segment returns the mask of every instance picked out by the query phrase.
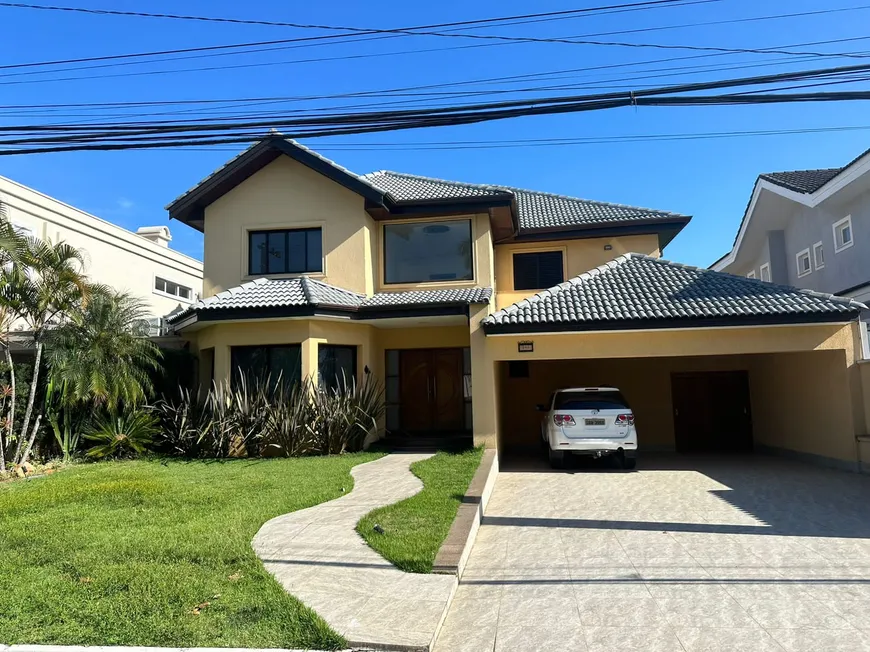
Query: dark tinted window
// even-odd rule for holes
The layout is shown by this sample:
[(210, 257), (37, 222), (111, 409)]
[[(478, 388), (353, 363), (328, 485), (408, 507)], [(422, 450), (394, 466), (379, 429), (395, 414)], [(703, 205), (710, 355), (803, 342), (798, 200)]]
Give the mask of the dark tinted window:
[(440, 222), (418, 222), (384, 225), (384, 279), (386, 283), (414, 283), (436, 281), (473, 280), (473, 272), (471, 230), (470, 220)]
[(262, 231), (249, 231), (249, 275), (315, 272), (322, 272), (322, 233), (320, 228)]
[(527, 290), (546, 289), (562, 283), (564, 279), (563, 268), (563, 257), (561, 251), (551, 251), (547, 252), (521, 253), (513, 254), (514, 290)]
[(629, 409), (627, 403), (623, 397), (619, 392), (560, 392), (556, 394), (554, 409), (569, 410), (578, 410), (599, 409), (603, 410), (616, 409)]
[(338, 388), (346, 383), (350, 385), (356, 380), (356, 366), (357, 352), (355, 346), (318, 345), (318, 364), (320, 381), (321, 385), (332, 388)]
[(273, 385), (279, 381), (290, 384), (301, 380), (301, 346), (297, 344), (272, 346), (237, 346), (231, 347), (232, 378), (235, 383), (240, 375), (244, 375), (250, 384), (255, 384), (268, 378)]

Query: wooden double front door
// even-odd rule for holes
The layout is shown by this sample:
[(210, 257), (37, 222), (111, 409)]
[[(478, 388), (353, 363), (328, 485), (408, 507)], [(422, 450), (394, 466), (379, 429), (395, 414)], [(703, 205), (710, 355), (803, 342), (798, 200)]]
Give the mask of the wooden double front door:
[(462, 349), (426, 349), (404, 350), (400, 352), (400, 410), (402, 430), (410, 433), (458, 432), (464, 430), (463, 353)]

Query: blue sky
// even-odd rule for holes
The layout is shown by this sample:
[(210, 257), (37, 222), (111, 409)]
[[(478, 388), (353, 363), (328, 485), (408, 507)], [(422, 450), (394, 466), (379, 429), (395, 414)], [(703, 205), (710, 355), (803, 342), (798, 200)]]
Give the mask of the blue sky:
[[(767, 171), (841, 166), (870, 146), (870, 120), (862, 103), (682, 108), (628, 108), (584, 114), (525, 118), (468, 126), (304, 141), (355, 172), (389, 169), (457, 180), (505, 184), (605, 201), (663, 209), (695, 216), (692, 223), (666, 250), (667, 258), (706, 266), (729, 249), (757, 174)], [(590, 84), (598, 89), (540, 91), (543, 95), (627, 89), (849, 64), (861, 60), (844, 58), (786, 62), (786, 55), (743, 54), (634, 65), (625, 64), (700, 54), (692, 51), (543, 43), (528, 43), (457, 49), (478, 42), (424, 35), (238, 55), (36, 75), (0, 76), (0, 124), (78, 121), (119, 114), (116, 109), (87, 114), (77, 108), (51, 113), (1, 109), (5, 106), (244, 97), (319, 96), (568, 70), (556, 80), (458, 87), (502, 91), (527, 86)], [(790, 3), (722, 0), (690, 5), (485, 29), (473, 33), (544, 37), (566, 37), (679, 25), (691, 27), (594, 37), (627, 42), (743, 48), (765, 48), (841, 38), (867, 37), (863, 40), (798, 48), (826, 53), (870, 51), (866, 29), (870, 8), (859, 0), (794, 0)], [(224, 146), (207, 151), (166, 150), (98, 153), (71, 153), (0, 157), (0, 174), (126, 227), (169, 223), (174, 236), (173, 248), (201, 258), (202, 235), (183, 225), (169, 222), (163, 206), (233, 155), (233, 148)], [(331, 32), (280, 27), (215, 24), (159, 19), (87, 15), (0, 7), (3, 36), (0, 65), (326, 34)], [(68, 0), (74, 6), (367, 27), (399, 27), (609, 4), (603, 0), (520, 2), (516, 0), (424, 3), (337, 0), (332, 3), (216, 0), (150, 1)], [(483, 140), (505, 145), (528, 140), (844, 127), (869, 127), (865, 130), (765, 136), (590, 144), (581, 145), (419, 150), (420, 144)], [(365, 100), (333, 99), (250, 107), (247, 111), (308, 109), (387, 100), (376, 96)], [(775, 20), (709, 25), (703, 23), (834, 8), (855, 10)], [(690, 74), (687, 66), (736, 67)], [(475, 100), (514, 98), (515, 94), (480, 95)], [(212, 70), (165, 74), (166, 70), (207, 67)], [(176, 116), (148, 116), (143, 119), (202, 116), (196, 111)], [(130, 114), (168, 110), (148, 108)]]

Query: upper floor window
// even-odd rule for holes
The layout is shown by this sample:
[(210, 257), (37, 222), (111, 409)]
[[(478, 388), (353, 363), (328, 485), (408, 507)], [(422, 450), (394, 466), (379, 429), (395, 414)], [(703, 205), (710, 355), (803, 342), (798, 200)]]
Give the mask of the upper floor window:
[(418, 222), (384, 225), (384, 283), (391, 284), (474, 280), (472, 248), (471, 220), (454, 220), (433, 222)]
[(806, 249), (796, 254), (797, 277), (802, 277), (811, 273), (812, 271), (809, 249)]
[(825, 267), (824, 248), (822, 242), (817, 242), (813, 247), (813, 256), (815, 269), (817, 270), (821, 269)]
[(513, 262), (514, 290), (534, 290), (550, 288), (564, 282), (563, 263), (563, 251), (545, 251), (547, 252), (517, 253), (513, 255)]
[(843, 219), (833, 224), (834, 246), (835, 254), (853, 245), (853, 237), (851, 216), (848, 216)]
[(750, 279), (755, 279), (756, 277), (756, 273), (754, 269), (753, 269), (746, 274), (746, 277)]
[(314, 272), (322, 272), (323, 266), (322, 243), (322, 228), (315, 228), (255, 231), (249, 231), (249, 275), (263, 275)]
[(193, 294), (192, 288), (184, 286), (174, 282), (159, 277), (155, 277), (155, 291), (184, 299), (189, 301), (192, 300)]
[(760, 270), (760, 280), (767, 282), (771, 282), (771, 276), (770, 265), (767, 263), (761, 265)]

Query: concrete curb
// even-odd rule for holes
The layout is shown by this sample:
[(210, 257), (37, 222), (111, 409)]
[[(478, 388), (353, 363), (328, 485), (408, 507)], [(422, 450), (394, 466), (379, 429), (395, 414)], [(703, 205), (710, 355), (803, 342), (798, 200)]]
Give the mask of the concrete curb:
[(487, 449), (462, 501), (454, 521), (445, 540), (437, 554), (433, 566), (433, 573), (461, 575), (473, 546), (499, 470), (497, 454), (494, 449)]
[(0, 645), (0, 652), (322, 652), (315, 650), (268, 648), (194, 648), (135, 646), (99, 646), (59, 645), (17, 644), (13, 645)]

